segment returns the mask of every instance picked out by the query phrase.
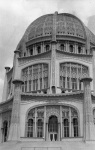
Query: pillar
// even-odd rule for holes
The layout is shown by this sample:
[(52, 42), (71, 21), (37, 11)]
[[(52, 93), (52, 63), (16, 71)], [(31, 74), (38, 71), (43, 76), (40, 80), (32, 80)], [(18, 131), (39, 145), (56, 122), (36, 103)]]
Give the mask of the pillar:
[(11, 122), (9, 134), (8, 141), (19, 141), (20, 137), (20, 109), (21, 95), (21, 86), (23, 82), (24, 81), (18, 80), (13, 80), (14, 88), (14, 93), (13, 104), (12, 111)]
[(72, 134), (71, 133), (71, 108), (69, 108), (69, 136), (70, 138)]
[(46, 123), (46, 139), (48, 142), (48, 123)]
[(8, 71), (9, 73), (10, 67), (5, 67), (6, 73), (5, 73), (4, 86), (3, 90), (2, 103), (4, 100), (5, 102), (7, 98), (8, 86), (7, 75)]
[(63, 131), (62, 120), (62, 106), (60, 106), (60, 125), (61, 135), (60, 136), (62, 140)]
[(56, 37), (56, 24), (57, 12), (55, 12), (53, 16), (53, 31), (52, 35), (51, 48), (52, 49), (51, 52), (51, 78), (50, 87), (51, 93), (55, 92), (56, 94), (56, 63), (55, 65), (56, 61), (55, 62), (56, 58), (56, 50), (57, 46)]
[(81, 82), (83, 82), (84, 88), (84, 95), (83, 110), (83, 124), (84, 128), (83, 129), (84, 141), (88, 141), (95, 140), (95, 128), (93, 120), (92, 105), (91, 96), (91, 92), (90, 83), (92, 80), (92, 79), (88, 77), (89, 78), (85, 78), (81, 79)]
[(93, 84), (94, 96), (95, 94), (95, 77), (94, 79), (95, 75), (95, 47), (90, 48), (92, 49), (93, 53), (93, 60), (92, 58), (93, 62)]
[(46, 141), (46, 106), (44, 106), (44, 138)]
[(60, 123), (58, 123), (58, 141), (60, 141)]
[(35, 108), (35, 137), (37, 137), (37, 108)]

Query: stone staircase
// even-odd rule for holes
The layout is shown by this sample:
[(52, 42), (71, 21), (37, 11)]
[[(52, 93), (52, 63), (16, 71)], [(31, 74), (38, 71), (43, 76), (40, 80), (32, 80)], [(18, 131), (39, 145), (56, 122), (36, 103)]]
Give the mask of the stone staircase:
[(37, 142), (29, 142), (26, 141), (22, 142), (8, 142), (0, 144), (0, 150), (95, 150), (95, 141), (91, 142), (84, 143), (83, 141), (70, 141), (50, 142), (43, 141)]

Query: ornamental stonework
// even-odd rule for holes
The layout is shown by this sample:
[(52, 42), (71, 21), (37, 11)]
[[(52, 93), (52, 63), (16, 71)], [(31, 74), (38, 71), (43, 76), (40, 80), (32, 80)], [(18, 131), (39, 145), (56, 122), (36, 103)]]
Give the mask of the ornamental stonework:
[(60, 54), (60, 51), (56, 53), (56, 58), (59, 59), (65, 58), (69, 58), (73, 60), (74, 59), (85, 61), (92, 63), (92, 56), (89, 56), (89, 57), (81, 55), (81, 56), (73, 54), (69, 54), (71, 55), (63, 53), (62, 55), (62, 51)]

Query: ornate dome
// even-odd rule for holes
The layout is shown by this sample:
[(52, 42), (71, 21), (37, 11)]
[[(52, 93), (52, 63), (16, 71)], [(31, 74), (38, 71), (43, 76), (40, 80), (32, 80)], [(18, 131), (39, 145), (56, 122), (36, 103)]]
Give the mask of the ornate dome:
[(40, 17), (34, 21), (30, 24), (21, 40), (17, 47), (17, 49), (21, 50), (22, 49), (21, 47), (23, 47), (24, 50), (25, 48), (25, 43), (31, 41), (32, 41), (32, 44), (35, 40), (35, 42), (39, 42), (38, 38), (39, 39), (46, 40), (44, 39), (52, 40), (54, 35), (57, 40), (64, 40), (64, 36), (66, 38), (71, 37), (75, 39), (75, 38), (80, 39), (84, 41), (88, 40), (87, 39), (93, 44), (95, 44), (95, 35), (82, 23), (80, 19), (79, 19), (75, 16), (71, 14), (66, 13), (62, 13), (58, 14), (58, 12), (53, 13), (55, 14), (48, 14)]
[(31, 24), (28, 29), (29, 30), (28, 39), (29, 40), (39, 37), (45, 36), (49, 36), (53, 34), (53, 27), (55, 26), (56, 31), (56, 35), (70, 35), (82, 38), (84, 39), (85, 38), (85, 34), (84, 27), (81, 21), (76, 17), (70, 14), (65, 13), (61, 14), (57, 14), (57, 12), (55, 18), (53, 14), (51, 14), (42, 16), (36, 20), (32, 23)]

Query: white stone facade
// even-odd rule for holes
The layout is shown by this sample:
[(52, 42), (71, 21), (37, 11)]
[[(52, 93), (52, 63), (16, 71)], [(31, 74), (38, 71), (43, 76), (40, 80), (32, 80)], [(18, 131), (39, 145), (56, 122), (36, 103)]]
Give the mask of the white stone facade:
[[(94, 126), (95, 115), (94, 111), (95, 107), (95, 95), (94, 97), (95, 89), (95, 78), (94, 80), (95, 72), (95, 62), (94, 64), (95, 56), (95, 37), (83, 24), (78, 18), (70, 14), (60, 14), (56, 13), (49, 15), (43, 16), (35, 21), (29, 26), (17, 47), (14, 53), (14, 57), (13, 68), (6, 67), (5, 81), (2, 99), (2, 103), (0, 105), (0, 142), (13, 141), (64, 141), (80, 139), (84, 141), (90, 141), (95, 140), (95, 124)], [(31, 116), (28, 115), (31, 110)], [(93, 78), (92, 83), (90, 78)]]

